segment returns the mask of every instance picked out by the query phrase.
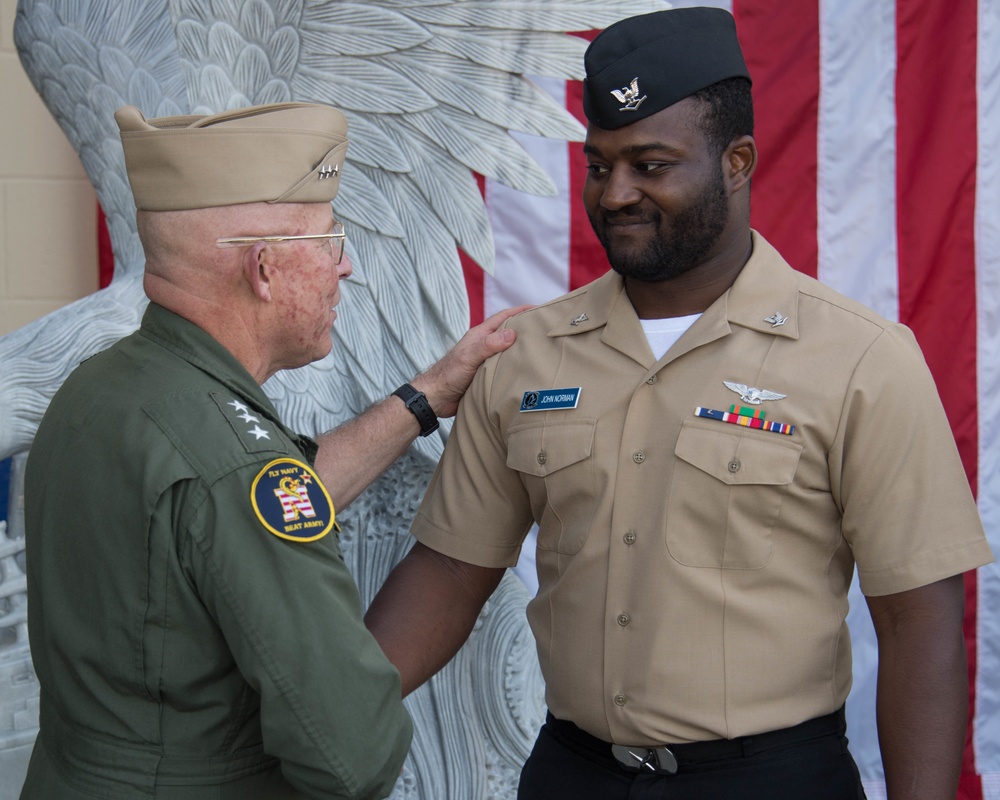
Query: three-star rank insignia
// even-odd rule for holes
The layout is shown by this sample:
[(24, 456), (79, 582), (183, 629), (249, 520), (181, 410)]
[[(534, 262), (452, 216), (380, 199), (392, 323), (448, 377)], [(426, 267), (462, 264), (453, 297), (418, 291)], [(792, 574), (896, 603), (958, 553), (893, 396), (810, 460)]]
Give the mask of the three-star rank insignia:
[(279, 441), (272, 424), (259, 412), (255, 413), (247, 403), (223, 393), (211, 392), (211, 396), (248, 452), (261, 452), (271, 450), (285, 450), (284, 445)]
[(310, 542), (323, 538), (336, 524), (333, 503), (326, 489), (312, 468), (298, 460), (287, 458), (280, 458), (269, 462), (258, 474), (251, 485), (250, 498), (255, 514), (266, 529), (274, 535), (287, 540), (299, 542)]

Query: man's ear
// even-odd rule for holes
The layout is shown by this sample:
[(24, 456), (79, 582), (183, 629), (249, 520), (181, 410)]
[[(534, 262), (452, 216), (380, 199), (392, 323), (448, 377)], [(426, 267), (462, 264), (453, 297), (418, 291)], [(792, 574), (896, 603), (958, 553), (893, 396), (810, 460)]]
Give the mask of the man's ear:
[(272, 282), (276, 274), (275, 263), (275, 249), (260, 241), (246, 251), (242, 263), (243, 275), (251, 290), (257, 298), (263, 302), (272, 302)]
[(757, 152), (755, 142), (752, 136), (744, 135), (733, 140), (723, 153), (723, 175), (727, 182), (731, 194), (735, 193), (748, 184), (757, 166)]

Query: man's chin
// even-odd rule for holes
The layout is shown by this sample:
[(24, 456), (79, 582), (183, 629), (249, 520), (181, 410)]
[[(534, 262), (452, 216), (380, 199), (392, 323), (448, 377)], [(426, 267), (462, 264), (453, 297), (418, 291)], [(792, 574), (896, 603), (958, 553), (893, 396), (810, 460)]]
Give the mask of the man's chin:
[(646, 263), (640, 264), (630, 259), (617, 259), (613, 260), (609, 258), (609, 262), (613, 270), (620, 275), (626, 278), (639, 281), (650, 282), (654, 282), (662, 279), (661, 275), (662, 270), (658, 265), (651, 270)]

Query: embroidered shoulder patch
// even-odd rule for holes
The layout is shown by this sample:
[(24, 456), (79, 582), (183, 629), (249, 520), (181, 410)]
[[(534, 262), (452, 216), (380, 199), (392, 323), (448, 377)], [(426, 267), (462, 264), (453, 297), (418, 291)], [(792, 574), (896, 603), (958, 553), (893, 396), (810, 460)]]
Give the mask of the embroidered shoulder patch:
[(316, 473), (306, 464), (290, 458), (279, 458), (270, 462), (258, 473), (251, 486), (250, 497), (255, 514), (267, 530), (280, 538), (300, 542), (310, 542), (320, 539), (336, 526), (334, 509), (331, 498)]

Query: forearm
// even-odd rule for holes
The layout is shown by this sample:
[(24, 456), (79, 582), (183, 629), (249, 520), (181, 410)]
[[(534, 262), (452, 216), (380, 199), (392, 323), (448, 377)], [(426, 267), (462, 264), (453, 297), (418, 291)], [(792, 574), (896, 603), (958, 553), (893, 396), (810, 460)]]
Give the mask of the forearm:
[(389, 659), (400, 672), (404, 697), (439, 671), (455, 654), (469, 636), (483, 606), (502, 578), (505, 569), (479, 567), (447, 558), (418, 543), (390, 575), (368, 610), (364, 620)]
[[(952, 602), (944, 602), (937, 608), (922, 608), (876, 625), (879, 638), (879, 655), (877, 709), (879, 739), (889, 800), (953, 800), (957, 790), (965, 739), (968, 702), (968, 684), (965, 647), (961, 625), (961, 610)], [(952, 582), (948, 592), (953, 596), (963, 588), (960, 575), (939, 583)]]
[[(320, 448), (316, 460), (316, 470), (331, 496), (336, 510), (343, 510), (399, 457), (420, 433), (420, 423), (400, 398), (391, 395), (353, 420), (318, 438)], [(422, 392), (434, 413), (441, 418), (453, 416), (476, 371), (485, 359), (508, 348), (515, 340), (514, 331), (500, 328), (507, 319), (528, 307), (524, 306), (499, 312), (466, 333), (457, 345), (426, 371), (410, 381), (414, 388)]]
[(314, 467), (330, 495), (336, 510), (341, 512), (395, 461), (400, 457), (421, 431), (416, 418), (398, 397), (391, 396), (366, 410), (363, 414), (318, 438), (319, 450)]

